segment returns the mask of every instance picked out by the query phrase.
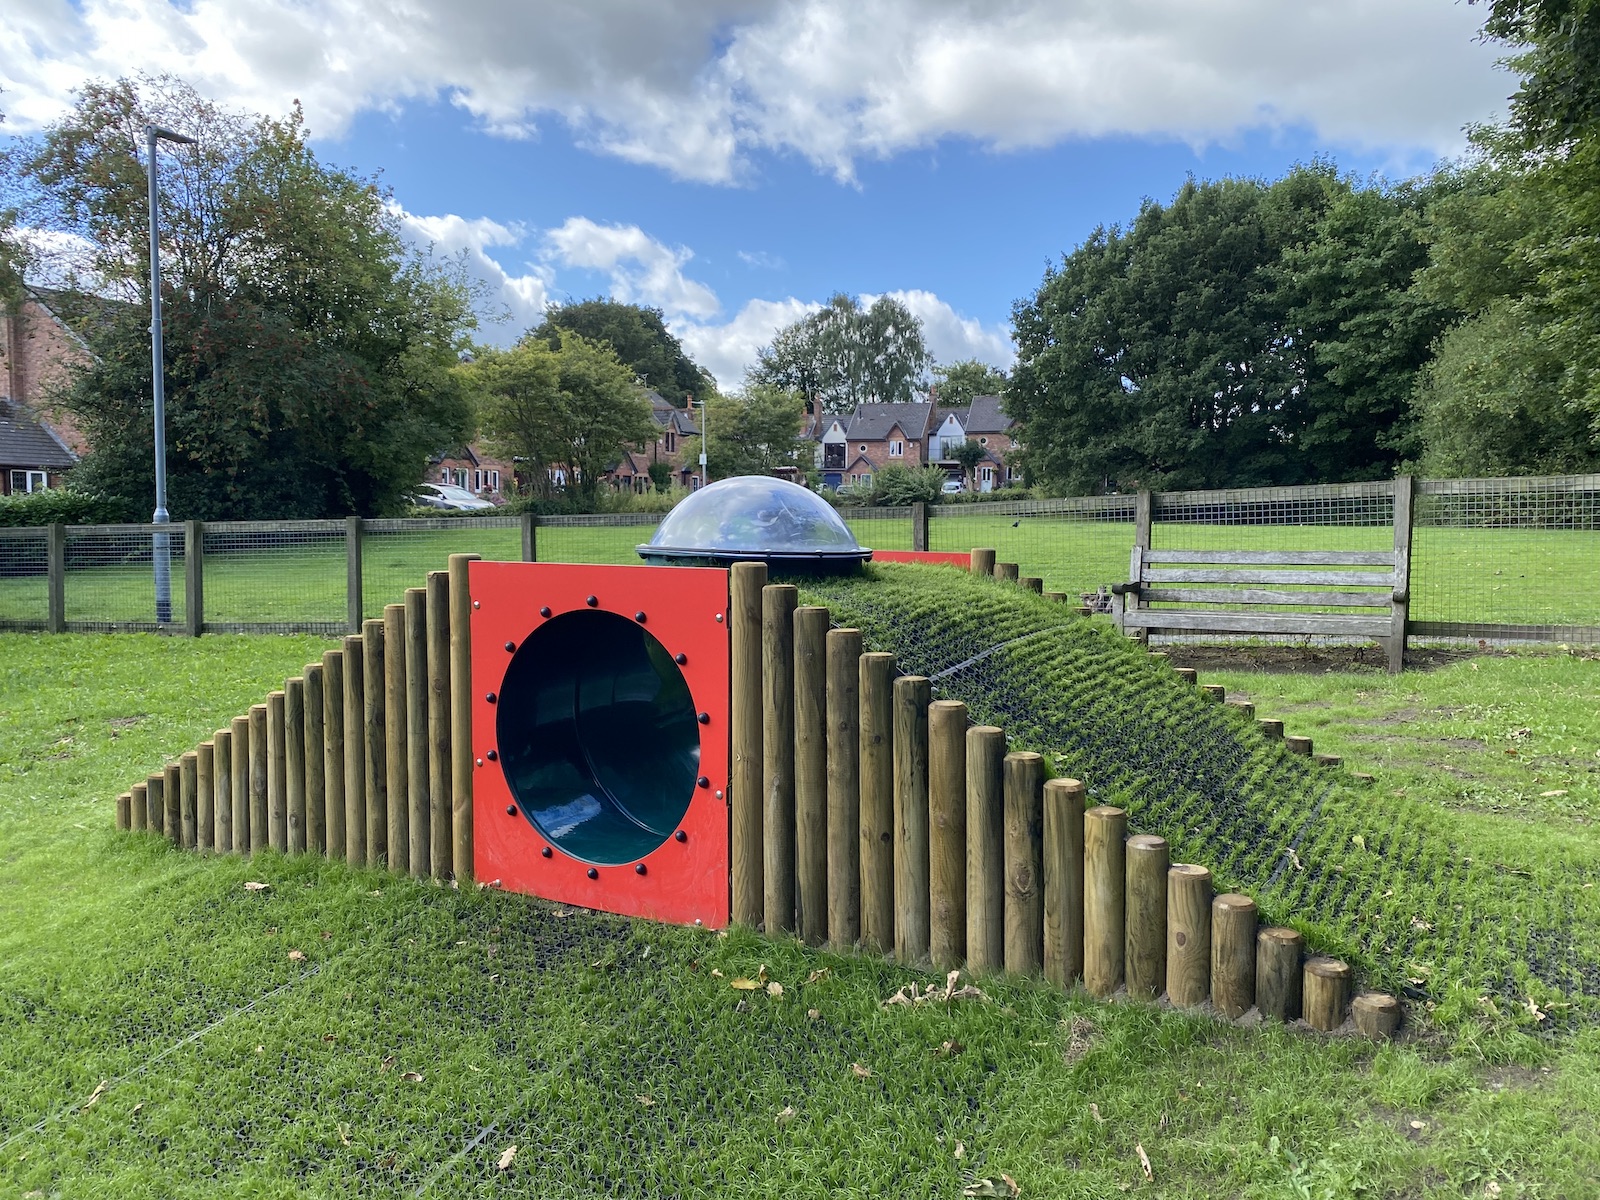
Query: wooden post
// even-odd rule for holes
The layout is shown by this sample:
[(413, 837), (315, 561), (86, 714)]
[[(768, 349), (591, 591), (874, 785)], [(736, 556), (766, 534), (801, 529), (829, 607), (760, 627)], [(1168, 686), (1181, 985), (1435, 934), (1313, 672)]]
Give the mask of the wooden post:
[(909, 964), (927, 961), (930, 945), (928, 707), (931, 695), (931, 682), (924, 676), (902, 676), (893, 681), (893, 785), (895, 948), (897, 960)]
[(895, 656), (885, 653), (864, 653), (859, 660), (859, 789), (861, 932), (863, 946), (885, 954), (895, 945), (893, 810), (894, 782), (892, 676)]
[(47, 529), (47, 631), (51, 633), (65, 632), (66, 525), (52, 522)]
[(524, 513), (520, 515), (521, 552), (522, 562), (537, 562), (537, 537), (536, 533), (537, 517), (531, 513)]
[(990, 576), (994, 575), (996, 562), (996, 550), (988, 548), (973, 548), (971, 552), (971, 562), (970, 569), (972, 574)]
[(184, 521), (185, 551), (185, 630), (188, 636), (200, 637), (204, 627), (203, 546), (204, 523), (194, 520)]
[(400, 874), (409, 874), (410, 822), (409, 749), (407, 739), (409, 720), (407, 709), (408, 683), (406, 673), (407, 638), (406, 607), (404, 603), (387, 605), (384, 609), (385, 677), (384, 717), (386, 796), (385, 842), (386, 864), (390, 870)]
[(303, 676), (286, 680), (284, 706), (285, 774), (287, 849), (293, 853), (304, 853), (306, 849), (306, 792), (305, 787), (306, 765), (304, 682)]
[(221, 728), (213, 734), (213, 786), (214, 790), (213, 845), (217, 853), (229, 853), (233, 852), (233, 733), (231, 728)]
[(157, 774), (153, 774), (147, 777), (146, 788), (148, 827), (151, 832), (165, 836), (165, 772)]
[(1249, 897), (1234, 892), (1216, 896), (1213, 902), (1212, 919), (1212, 996), (1214, 1009), (1229, 1019), (1240, 1017), (1255, 1004), (1257, 913), (1255, 902)]
[(203, 852), (212, 852), (215, 848), (215, 804), (216, 800), (215, 779), (215, 741), (208, 740), (200, 743), (197, 748), (196, 773), (196, 847)]
[(820, 945), (828, 938), (828, 855), (827, 832), (828, 810), (828, 734), (826, 642), (831, 615), (826, 607), (804, 606), (794, 610), (794, 695), (797, 898), (800, 936), (810, 945)]
[(959, 701), (939, 700), (928, 705), (928, 850), (929, 872), (929, 954), (935, 966), (946, 972), (959, 966), (965, 958), (967, 905), (966, 876), (967, 833), (966, 812), (966, 750), (967, 706)]
[(1067, 598), (1067, 594), (1063, 592), (1053, 591), (1046, 591), (1042, 594), (1046, 600), (1056, 603), (1064, 603)]
[(366, 768), (364, 711), (365, 671), (363, 638), (356, 635), (344, 637), (342, 651), (344, 680), (343, 739), (345, 811), (344, 818), (345, 861), (352, 866), (364, 866), (366, 862)]
[(303, 674), (304, 690), (303, 749), (305, 781), (305, 812), (304, 833), (306, 850), (317, 855), (325, 855), (327, 846), (327, 802), (325, 745), (326, 735), (324, 668), (321, 662), (307, 664)]
[(1377, 1040), (1387, 1040), (1393, 1038), (1399, 1026), (1401, 1018), (1401, 1007), (1396, 997), (1388, 994), (1367, 992), (1356, 996), (1351, 1005), (1352, 1015), (1358, 1032), (1363, 1036)]
[(1386, 642), (1388, 670), (1393, 674), (1402, 671), (1408, 631), (1409, 601), (1409, 582), (1413, 517), (1414, 479), (1409, 475), (1396, 478), (1393, 486), (1394, 550), (1396, 558), (1395, 582), (1391, 610), (1391, 630)]
[(180, 827), (178, 844), (184, 849), (195, 849), (197, 844), (198, 802), (198, 751), (187, 751), (179, 759)]
[(911, 549), (915, 552), (926, 552), (928, 548), (928, 507), (925, 501), (914, 501), (911, 506)]
[(360, 634), (364, 617), (363, 602), (363, 576), (362, 557), (363, 525), (362, 518), (358, 516), (348, 516), (345, 521), (346, 535), (347, 577), (347, 629), (351, 635)]
[(1297, 1019), (1302, 1013), (1302, 963), (1303, 939), (1298, 931), (1283, 927), (1269, 927), (1260, 930), (1257, 937), (1256, 982), (1256, 1004), (1263, 1018), (1290, 1021)]
[(469, 885), (474, 877), (473, 846), (473, 772), (471, 662), (471, 626), (472, 599), (470, 594), (469, 563), (480, 556), (465, 554), (449, 555), (452, 720), (451, 724), (452, 784), (452, 861), (457, 886)]
[(1269, 739), (1282, 739), (1284, 735), (1284, 724), (1281, 719), (1263, 718), (1257, 718), (1257, 726), (1262, 735)]
[(1200, 687), (1202, 695), (1207, 701), (1222, 704), (1226, 698), (1226, 689), (1225, 685), (1207, 684)]
[(1226, 706), (1231, 713), (1248, 721), (1254, 719), (1254, 706), (1252, 702), (1241, 700), (1229, 700)]
[(132, 795), (131, 791), (119, 794), (116, 799), (115, 804), (114, 826), (119, 831), (126, 831), (130, 828)]
[(230, 723), (232, 780), (230, 786), (232, 807), (231, 834), (231, 852), (246, 856), (251, 853), (252, 833), (250, 821), (251, 795), (251, 759), (252, 723), (249, 714), (233, 718)]
[(1003, 730), (992, 726), (975, 726), (967, 730), (967, 957), (969, 969), (976, 974), (999, 972), (1005, 965), (1004, 765), (1005, 741)]
[(1192, 685), (1197, 685), (1198, 673), (1194, 668), (1174, 668), (1173, 673), (1180, 681)]
[(763, 839), (764, 919), (767, 935), (794, 931), (795, 903), (795, 810), (794, 615), (798, 590), (789, 584), (768, 584), (762, 590), (763, 762)]
[(1110, 997), (1125, 980), (1125, 859), (1126, 813), (1123, 809), (1098, 805), (1085, 813), (1085, 887), (1084, 980), (1089, 991), (1098, 998)]
[(167, 764), (164, 770), (164, 780), (163, 793), (165, 800), (165, 833), (168, 840), (174, 846), (182, 846), (182, 822), (181, 769), (178, 760)]
[(267, 699), (266, 730), (267, 825), (268, 843), (271, 848), (285, 854), (288, 848), (288, 828), (287, 748), (285, 735), (286, 697), (283, 689), (269, 692)]
[(148, 829), (148, 800), (147, 796), (148, 784), (140, 783), (132, 786), (129, 795), (129, 823), (128, 828), (132, 831), (144, 831)]
[(1038, 753), (1023, 751), (1006, 754), (1003, 765), (1004, 823), (1004, 958), (1006, 971), (1017, 974), (1038, 974), (1043, 965), (1043, 759)]
[(994, 575), (997, 579), (1014, 583), (1018, 582), (1020, 569), (1018, 563), (1006, 562), (996, 562), (994, 569)]
[(428, 574), (426, 582), (427, 604), (427, 631), (428, 721), (429, 861), (432, 877), (441, 880), (448, 878), (453, 868), (451, 782), (452, 772), (451, 727), (452, 718), (451, 699), (450, 598), (448, 572), (436, 571)]
[(405, 728), (408, 831), (407, 860), (410, 874), (416, 878), (427, 878), (430, 873), (430, 850), (429, 755), (426, 588), (406, 589), (404, 600)]
[(365, 865), (372, 867), (384, 866), (387, 860), (388, 788), (385, 703), (387, 692), (386, 683), (387, 653), (384, 620), (377, 618), (363, 622), (363, 686), (362, 735), (365, 787), (364, 807), (366, 824), (364, 833)]
[(1283, 740), (1289, 753), (1305, 757), (1311, 757), (1313, 752), (1313, 738), (1297, 735), (1286, 735)]
[(1043, 577), (1028, 576), (1019, 578), (1019, 585), (1025, 590), (1043, 595)]
[(346, 681), (344, 651), (332, 649), (323, 653), (324, 731), (323, 745), (325, 800), (325, 853), (330, 860), (344, 860), (346, 855), (346, 750), (345, 699)]
[(1303, 970), (1303, 999), (1304, 1017), (1311, 1027), (1328, 1033), (1344, 1023), (1350, 1004), (1352, 985), (1352, 972), (1347, 963), (1327, 957), (1315, 957), (1306, 961)]
[(1147, 489), (1140, 489), (1135, 496), (1135, 517), (1134, 546), (1143, 549), (1152, 549), (1153, 494)]
[(252, 706), (249, 711), (249, 809), (248, 816), (249, 850), (253, 856), (269, 848), (268, 795), (268, 769), (267, 704)]
[(830, 941), (836, 950), (850, 949), (860, 937), (859, 770), (859, 661), (863, 647), (860, 631), (852, 628), (832, 629), (826, 635), (828, 744), (827, 753), (828, 928)]
[(1044, 784), (1044, 967), (1046, 978), (1060, 987), (1070, 988), (1083, 969), (1084, 822), (1086, 787), (1076, 779), (1058, 778)]
[(734, 563), (730, 573), (729, 630), (732, 666), (730, 683), (732, 758), (732, 776), (730, 782), (732, 920), (753, 928), (762, 921), (764, 901), (763, 871), (762, 650), (762, 595), (768, 574), (765, 563)]
[(1203, 866), (1175, 863), (1168, 872), (1168, 927), (1166, 980), (1169, 1000), (1176, 1007), (1197, 1007), (1210, 997), (1212, 886), (1211, 872)]
[(1169, 848), (1165, 838), (1140, 833), (1127, 839), (1126, 846), (1125, 909), (1126, 917), (1125, 952), (1125, 975), (1129, 995), (1141, 999), (1156, 999), (1166, 990), (1167, 917), (1167, 875), (1169, 868)]

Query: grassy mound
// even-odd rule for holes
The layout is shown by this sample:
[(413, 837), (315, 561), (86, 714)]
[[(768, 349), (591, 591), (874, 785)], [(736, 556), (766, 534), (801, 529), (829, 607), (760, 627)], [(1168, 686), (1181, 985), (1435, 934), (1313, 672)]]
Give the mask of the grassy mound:
[(1530, 1001), (1562, 1022), (1600, 1015), (1600, 856), (1589, 838), (1501, 819), (1469, 819), (1402, 796), (1379, 796), (1340, 773), (1313, 766), (1187, 685), (1102, 621), (1086, 621), (1035, 595), (951, 569), (882, 565), (852, 579), (802, 582), (804, 601), (830, 606), (836, 623), (859, 626), (870, 648), (895, 652), (902, 670), (933, 677), (936, 696), (966, 701), (973, 719), (1004, 727), (1013, 746), (1045, 752), (1058, 772), (1084, 779), (1093, 801), (1126, 807), (1133, 827), (1168, 838), (1174, 860), (1207, 864), (1220, 887), (1241, 890), (1258, 899), (1264, 919), (1299, 927), (1317, 948), (1352, 958), (1371, 980), (1419, 999), (1461, 1005), (1491, 995), (1525, 1008)]

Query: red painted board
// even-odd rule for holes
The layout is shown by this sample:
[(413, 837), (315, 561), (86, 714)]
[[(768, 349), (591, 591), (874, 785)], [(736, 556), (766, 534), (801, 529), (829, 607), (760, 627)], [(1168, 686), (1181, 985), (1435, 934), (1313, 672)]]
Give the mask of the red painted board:
[(873, 562), (911, 563), (951, 565), (970, 570), (971, 553), (953, 552), (911, 551), (894, 551), (874, 550), (872, 557)]

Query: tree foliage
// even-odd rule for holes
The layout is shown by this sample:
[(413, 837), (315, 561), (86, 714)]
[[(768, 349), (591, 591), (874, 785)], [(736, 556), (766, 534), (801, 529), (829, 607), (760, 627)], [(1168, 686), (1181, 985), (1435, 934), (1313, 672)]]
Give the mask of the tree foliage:
[(749, 372), (748, 383), (796, 393), (831, 413), (850, 412), (859, 403), (870, 401), (907, 402), (915, 400), (931, 360), (923, 339), (920, 321), (901, 303), (884, 295), (864, 309), (855, 298), (839, 292), (827, 304), (779, 331), (771, 343), (759, 351), (757, 364)]
[(460, 269), (407, 254), (386, 194), (369, 181), (321, 164), (307, 145), (299, 107), (280, 120), (222, 110), (178, 80), (141, 78), (85, 85), (71, 111), (41, 135), (12, 146), (0, 167), (25, 224), (59, 234), (50, 244), (68, 249), (48, 270), (138, 306), (95, 336), (98, 361), (77, 380), (65, 402), (78, 415), (93, 449), (78, 471), (143, 513), (154, 506), (150, 462), (148, 341), (141, 375), (138, 344), (148, 302), (146, 180), (141, 158), (144, 127), (152, 123), (199, 138), (196, 147), (161, 145), (159, 163), (169, 418), (169, 473), (174, 517), (295, 517), (397, 511), (434, 454), (464, 442), (471, 433), (471, 409), (452, 369), (474, 319)]
[[(801, 466), (803, 444), (799, 436), (804, 415), (804, 402), (798, 394), (766, 385), (750, 385), (738, 394), (727, 396), (716, 394), (709, 398), (707, 465), (712, 480), (747, 474), (773, 474), (778, 468)], [(697, 462), (702, 438), (696, 437), (686, 441), (688, 461)]]
[(931, 368), (934, 381), (930, 398), (942, 406), (951, 407), (967, 407), (975, 397), (987, 395), (1003, 395), (1008, 381), (1006, 372), (975, 359), (968, 359), (949, 364), (936, 364)]
[(549, 307), (542, 322), (528, 333), (554, 347), (558, 344), (562, 330), (574, 332), (589, 340), (608, 344), (620, 360), (651, 388), (678, 407), (684, 407), (691, 398), (715, 391), (714, 379), (687, 355), (678, 339), (669, 332), (661, 309), (598, 297), (574, 303)]

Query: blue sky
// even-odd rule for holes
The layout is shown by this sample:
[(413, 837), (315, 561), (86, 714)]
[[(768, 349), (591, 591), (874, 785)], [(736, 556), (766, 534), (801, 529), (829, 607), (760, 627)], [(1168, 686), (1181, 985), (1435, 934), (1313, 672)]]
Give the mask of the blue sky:
[(177, 73), (222, 102), (277, 113), (299, 97), (322, 157), (387, 181), (410, 238), (465, 257), (487, 292), (482, 336), (503, 343), (535, 321), (544, 303), (601, 294), (660, 306), (691, 352), (730, 386), (772, 331), (836, 291), (896, 295), (923, 318), (931, 348), (945, 362), (972, 355), (1005, 366), (1010, 305), (1037, 285), (1044, 267), (1100, 224), (1129, 220), (1145, 195), (1164, 200), (1189, 176), (1275, 175), (1321, 154), (1356, 173), (1412, 174), (1461, 149), (1463, 124), (1495, 118), (1514, 82), (1473, 37), (1483, 9), (1442, 0), (1007, 0), (980, 5), (951, 0), (414, 0), (402, 20), (382, 0), (185, 0), (11, 0), (0, 20), (0, 104), (18, 133), (58, 116), (81, 81), (139, 69)]

